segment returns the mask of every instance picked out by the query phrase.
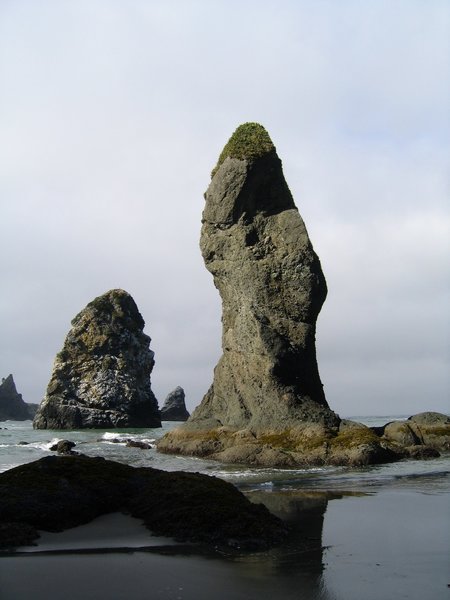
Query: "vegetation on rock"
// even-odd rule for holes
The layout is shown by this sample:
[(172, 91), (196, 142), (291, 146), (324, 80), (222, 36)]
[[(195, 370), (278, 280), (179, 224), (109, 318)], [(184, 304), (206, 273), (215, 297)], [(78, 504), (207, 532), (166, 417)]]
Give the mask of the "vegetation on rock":
[(276, 149), (267, 131), (261, 124), (250, 122), (241, 125), (237, 128), (223, 149), (220, 155), (217, 163), (211, 174), (213, 177), (220, 166), (227, 157), (243, 160), (252, 161)]

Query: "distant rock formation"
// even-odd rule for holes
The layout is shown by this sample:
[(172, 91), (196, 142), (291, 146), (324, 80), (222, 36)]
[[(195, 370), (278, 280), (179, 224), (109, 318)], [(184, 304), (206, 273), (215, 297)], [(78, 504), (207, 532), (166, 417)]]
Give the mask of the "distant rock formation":
[(32, 421), (39, 407), (39, 404), (37, 403), (27, 403), (27, 405), (30, 417), (29, 415), (29, 417)]
[(186, 421), (190, 415), (186, 408), (185, 401), (185, 391), (178, 385), (173, 391), (169, 393), (165, 400), (164, 404), (161, 410), (161, 419), (167, 421)]
[(34, 419), (33, 426), (38, 429), (65, 429), (139, 427), (161, 427), (157, 401), (151, 389), (150, 375), (154, 365), (154, 353), (149, 349), (150, 338), (143, 333), (144, 321), (132, 297), (124, 290), (116, 289), (108, 292), (89, 303), (72, 321), (72, 328), (67, 335), (63, 348), (56, 357), (52, 374), (45, 397), (41, 403)]
[(15, 420), (20, 421), (32, 419), (35, 413), (34, 406), (26, 403), (22, 398), (22, 395), (17, 392), (16, 386), (12, 374), (9, 374), (7, 378), (2, 378), (2, 382), (0, 385), (0, 421), (11, 420)]

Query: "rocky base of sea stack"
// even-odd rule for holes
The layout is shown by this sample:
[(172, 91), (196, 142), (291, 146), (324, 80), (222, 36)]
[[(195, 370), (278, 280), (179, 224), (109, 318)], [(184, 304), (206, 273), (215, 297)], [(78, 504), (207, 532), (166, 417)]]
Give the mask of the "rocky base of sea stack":
[(342, 419), (338, 426), (332, 427), (315, 423), (301, 423), (285, 429), (281, 428), (270, 430), (233, 429), (229, 427), (201, 428), (197, 423), (195, 429), (189, 423), (171, 431), (158, 442), (158, 451), (166, 453), (195, 456), (230, 463), (270, 467), (286, 467), (328, 465), (339, 465), (358, 466), (387, 463), (406, 458), (422, 459), (439, 456), (440, 452), (450, 452), (450, 417), (439, 413), (428, 412), (416, 415), (405, 421), (396, 421), (377, 428), (370, 428), (360, 423)]
[(252, 503), (232, 485), (220, 479), (196, 473), (168, 472), (150, 468), (137, 468), (107, 460), (79, 455), (75, 456), (50, 456), (12, 469), (0, 474), (0, 547), (9, 548), (28, 544), (40, 536), (37, 530), (57, 532), (86, 523), (103, 514), (121, 511), (143, 520), (147, 528), (155, 535), (171, 537), (178, 540), (239, 549), (263, 549), (275, 545), (285, 539), (286, 526), (262, 505)]

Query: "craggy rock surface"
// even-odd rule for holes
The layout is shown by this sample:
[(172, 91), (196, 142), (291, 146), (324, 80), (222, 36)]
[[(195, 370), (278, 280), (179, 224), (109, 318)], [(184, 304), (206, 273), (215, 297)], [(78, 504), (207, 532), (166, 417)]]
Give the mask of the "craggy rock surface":
[(313, 248), (303, 221), (296, 207), (283, 175), (281, 162), (267, 132), (258, 124), (247, 123), (237, 129), (225, 148), (205, 196), (200, 245), (206, 267), (211, 273), (222, 300), (222, 342), (223, 354), (215, 368), (213, 384), (201, 404), (192, 415), (191, 424), (209, 420), (217, 425), (261, 428), (296, 424), (300, 421), (336, 423), (337, 418), (327, 405), (317, 366), (315, 346), (316, 319), (328, 292), (319, 260)]
[(190, 416), (185, 404), (185, 391), (178, 385), (173, 391), (168, 394), (161, 410), (161, 419), (167, 421), (186, 421)]
[(200, 245), (206, 267), (212, 274), (222, 300), (222, 355), (215, 369), (213, 383), (200, 405), (181, 429), (169, 433), (157, 444), (160, 451), (215, 456), (226, 451), (220, 458), (232, 462), (251, 462), (257, 464), (279, 464), (293, 459), (265, 449), (261, 437), (277, 433), (304, 430), (304, 424), (316, 424), (326, 429), (339, 426), (339, 417), (328, 407), (319, 375), (315, 347), (316, 319), (328, 292), (320, 263), (309, 239), (307, 231), (284, 178), (281, 162), (269, 135), (261, 125), (248, 122), (237, 129), (223, 150), (205, 197)]
[(248, 548), (265, 548), (280, 542), (286, 533), (285, 526), (262, 505), (252, 503), (232, 485), (220, 479), (199, 474), (179, 472), (167, 472), (149, 468), (135, 468), (103, 459), (83, 456), (51, 456), (15, 468), (0, 474), (0, 546), (17, 546), (23, 538), (31, 540), (35, 529), (50, 531), (59, 531), (88, 522), (98, 516), (109, 512), (123, 511), (143, 520), (152, 533), (181, 540)]
[(425, 458), (433, 456), (433, 451), (435, 456), (440, 452), (446, 452), (450, 451), (450, 416), (441, 413), (433, 412), (424, 412), (410, 417), (405, 421), (396, 421), (385, 425), (380, 434), (394, 446), (397, 445), (404, 448), (412, 457)]
[[(180, 431), (171, 432), (157, 445), (161, 451), (208, 455), (228, 451), (223, 460), (235, 462), (278, 463), (282, 457), (264, 456), (254, 457), (255, 436), (290, 430), (311, 422), (326, 427), (338, 426), (339, 419), (328, 406), (318, 372), (315, 347), (316, 320), (327, 293), (326, 282), (303, 221), (296, 207), (283, 175), (281, 163), (271, 139), (263, 127), (254, 123), (247, 123), (237, 129), (223, 150), (206, 194), (200, 245), (206, 267), (212, 274), (222, 300), (222, 344), (223, 354), (215, 368), (213, 383), (203, 400)], [(232, 446), (246, 446), (236, 456)]]
[(22, 395), (17, 392), (16, 386), (12, 374), (5, 378), (2, 378), (2, 382), (0, 385), (0, 421), (9, 420), (16, 420), (20, 421), (32, 419), (35, 412), (35, 405), (31, 405), (24, 402)]
[(142, 427), (157, 427), (161, 425), (157, 401), (151, 389), (150, 375), (154, 365), (154, 353), (149, 349), (150, 338), (143, 333), (144, 321), (132, 297), (125, 291), (118, 289), (108, 292), (89, 303), (72, 321), (72, 328), (67, 335), (63, 348), (56, 357), (52, 374), (45, 397), (41, 403), (34, 419), (33, 426), (38, 429), (60, 429)]
[(398, 460), (409, 456), (428, 457), (445, 448), (448, 425), (444, 424), (412, 422), (407, 425), (392, 425), (375, 431), (361, 424), (341, 419), (328, 407), (319, 375), (315, 349), (316, 319), (328, 292), (320, 263), (284, 178), (280, 161), (270, 137), (263, 127), (255, 123), (246, 123), (237, 129), (221, 153), (205, 198), (200, 245), (206, 267), (212, 274), (222, 300), (222, 355), (215, 369), (213, 383), (203, 400), (185, 424), (165, 435), (158, 443), (158, 451), (206, 457), (229, 463), (286, 467), (329, 464), (350, 465), (366, 465)]
[[(190, 430), (183, 427), (174, 430), (163, 438), (165, 452), (177, 454), (186, 454), (218, 460), (228, 463), (238, 463), (256, 466), (294, 467), (300, 465), (307, 466), (333, 464), (337, 465), (360, 466), (390, 462), (408, 458), (422, 459), (433, 458), (450, 451), (450, 418), (446, 415), (440, 415), (439, 420), (433, 423), (421, 421), (420, 416), (411, 417), (408, 421), (398, 421), (372, 429), (363, 424), (342, 419), (338, 427), (328, 427), (321, 424), (305, 423), (282, 430), (254, 432), (249, 429), (236, 430), (232, 428), (222, 427), (210, 430)], [(414, 420), (419, 417), (419, 423)]]

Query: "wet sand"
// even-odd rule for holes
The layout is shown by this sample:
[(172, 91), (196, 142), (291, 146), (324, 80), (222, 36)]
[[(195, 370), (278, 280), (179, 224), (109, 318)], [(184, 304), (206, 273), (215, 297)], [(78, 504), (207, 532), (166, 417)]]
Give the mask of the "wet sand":
[[(336, 497), (318, 493), (304, 495), (297, 492), (264, 492), (269, 508), (291, 523), (292, 535), (283, 547), (266, 552), (227, 557), (205, 552), (193, 546), (179, 545), (164, 538), (154, 538), (137, 520), (121, 515), (106, 515), (87, 525), (58, 534), (43, 534), (38, 546), (0, 559), (0, 600), (80, 600), (152, 599), (217, 600), (290, 600), (385, 600), (406, 598), (410, 600), (442, 600), (450, 597), (448, 565), (450, 554), (450, 536), (449, 493), (428, 494), (421, 491), (389, 490), (370, 495)], [(254, 499), (260, 501), (261, 493)]]

